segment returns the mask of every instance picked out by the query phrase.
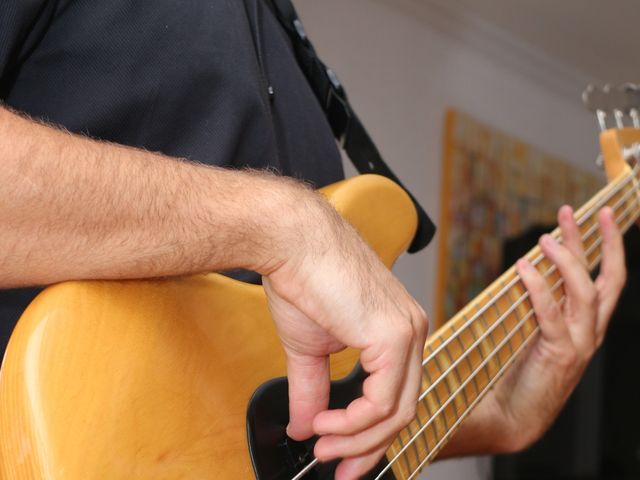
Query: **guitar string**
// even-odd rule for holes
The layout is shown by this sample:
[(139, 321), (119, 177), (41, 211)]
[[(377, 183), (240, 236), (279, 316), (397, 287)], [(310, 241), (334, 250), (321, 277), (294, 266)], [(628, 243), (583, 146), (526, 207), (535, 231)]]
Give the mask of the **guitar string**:
[[(459, 392), (459, 388), (458, 391), (454, 392), (454, 394), (450, 397), (442, 408), (434, 414), (432, 415), (432, 419), (439, 415), (446, 406)], [(587, 256), (591, 254), (596, 247), (601, 243), (602, 239), (598, 237), (597, 242), (595, 242), (590, 248), (587, 253)], [(424, 429), (422, 429), (409, 441), (407, 445), (410, 445), (422, 432), (427, 427), (428, 427), (431, 422), (427, 422)], [(630, 204), (620, 216), (618, 220), (621, 218), (626, 217), (632, 207)], [(516, 333), (519, 328), (520, 325), (523, 324), (526, 319), (522, 319), (524, 320), (518, 323), (518, 324), (512, 333), (512, 335), (509, 335), (509, 339), (510, 338)], [(478, 370), (472, 374), (462, 387), (463, 388), (464, 388), (470, 379), (476, 374), (479, 369), (475, 369)], [(635, 192), (635, 186), (634, 189), (624, 195), (624, 198), (628, 198), (629, 194), (634, 194)], [(492, 354), (499, 350), (504, 346), (504, 341), (502, 344), (495, 349), (492, 353)], [(400, 449), (402, 450), (395, 456), (398, 456), (404, 453), (404, 449)], [(545, 272), (545, 276), (549, 274), (551, 269), (550, 269)], [(479, 367), (482, 368), (485, 364), (486, 366), (487, 361), (486, 361)], [(442, 380), (440, 379), (435, 382), (441, 382)], [(635, 203), (639, 203), (637, 202), (639, 201), (634, 199)], [(627, 223), (633, 223), (633, 218), (632, 221)], [(629, 225), (628, 225), (624, 228), (628, 228)], [(557, 286), (552, 287), (555, 289), (556, 287)], [(468, 350), (465, 354), (465, 356), (468, 352)]]
[[(496, 354), (505, 346), (505, 342), (509, 340), (520, 331), (526, 321), (533, 315), (534, 311), (530, 309), (509, 334), (487, 357), (465, 381), (463, 385), (447, 399), (445, 403), (437, 412), (433, 414), (428, 422), (421, 427), (400, 452), (394, 457), (380, 474), (384, 474), (407, 448), (417, 440), (425, 429), (429, 427), (433, 421), (460, 392), (460, 389), (465, 387), (486, 364)], [(495, 376), (457, 420), (449, 429), (445, 435), (431, 451), (425, 460), (421, 462), (414, 474), (418, 472), (422, 467), (439, 449), (443, 442), (447, 440), (460, 423), (483, 397), (486, 393), (508, 367), (516, 358), (520, 352), (530, 341), (538, 330), (537, 325), (532, 332), (527, 336), (522, 345), (518, 347)], [(291, 480), (299, 480), (318, 464), (319, 460), (315, 459)], [(587, 249), (586, 256), (590, 255), (603, 241), (600, 236), (593, 245)], [(627, 216), (632, 208), (631, 204), (615, 219), (618, 221)], [(614, 208), (614, 212), (618, 208), (621, 200), (625, 202), (633, 190), (624, 195)], [(561, 278), (552, 288), (552, 292), (563, 283)], [(545, 277), (549, 275), (554, 266), (543, 273)], [(632, 217), (624, 228), (628, 228), (634, 220)], [(593, 262), (594, 267), (599, 261), (599, 256)], [(564, 303), (564, 295), (559, 301)], [(585, 233), (584, 239), (588, 238)], [(640, 202), (635, 199), (636, 204)], [(379, 480), (379, 476), (374, 480)]]
[(319, 463), (319, 459), (315, 458), (311, 462), (304, 467), (301, 471), (292, 478), (292, 480), (300, 480)]
[[(432, 424), (435, 419), (455, 398), (460, 392), (488, 362), (497, 353), (505, 346), (505, 342), (511, 339), (523, 327), (525, 322), (530, 318), (534, 312), (531, 308), (526, 316), (517, 323), (513, 330), (492, 351), (489, 355), (455, 392), (452, 393), (438, 411), (435, 412), (424, 426), (418, 430), (402, 449), (391, 459), (389, 463), (376, 479), (377, 480), (391, 467), (406, 450), (406, 448), (416, 441), (425, 429)], [(478, 396), (459, 418), (453, 426), (449, 428), (447, 433), (434, 448), (427, 458), (422, 462), (418, 469), (436, 452), (440, 445), (452, 432), (484, 394), (496, 381), (496, 377), (500, 375), (506, 367), (503, 366), (490, 383)], [(603, 242), (600, 236), (593, 245), (587, 250), (586, 255), (588, 256)], [(632, 208), (630, 204), (616, 220), (626, 217)], [(563, 282), (562, 277), (551, 288), (552, 292), (556, 290)], [(628, 228), (635, 220), (633, 216), (627, 223), (624, 228)], [(505, 365), (510, 364), (517, 355), (515, 352), (510, 358)], [(600, 258), (598, 253), (593, 263), (593, 267), (598, 264)], [(542, 274), (546, 277), (551, 273), (552, 267), (547, 270)], [(635, 195), (635, 188), (623, 196), (626, 198), (630, 193)], [(528, 342), (534, 332), (531, 332), (525, 341)], [(637, 205), (638, 200), (633, 199)], [(537, 331), (537, 325), (533, 331)], [(518, 353), (522, 349), (518, 348)], [(465, 354), (471, 350), (467, 350)]]
[[(517, 278), (506, 284), (499, 292), (495, 294), (492, 300), (483, 306), (460, 326), (456, 333), (449, 337), (423, 360), (422, 365), (424, 366), (431, 360), (450, 343), (456, 339), (458, 335), (490, 308), (498, 300), (503, 298), (505, 293), (517, 282)], [(578, 221), (578, 226), (582, 226), (586, 220), (592, 217), (593, 213), (602, 207), (623, 188), (635, 178), (635, 173), (640, 169), (640, 165), (636, 165), (634, 169), (628, 173), (625, 179), (620, 181), (613, 189), (611, 189), (588, 210), (583, 215)], [(535, 266), (545, 258), (541, 254), (531, 262)]]
[[(530, 296), (526, 292), (515, 300), (510, 307), (501, 314), (482, 335), (476, 339), (470, 346), (466, 348), (467, 352), (479, 345), (483, 341), (495, 330), (502, 325), (502, 321), (506, 318), (521, 304)], [(457, 366), (466, 359), (466, 355), (462, 355), (444, 371), (440, 375), (419, 397), (419, 401), (421, 401), (439, 385), (444, 378)], [(583, 242), (589, 239), (594, 232), (596, 232), (598, 225), (594, 223), (583, 235), (582, 240)], [(612, 207), (614, 211), (618, 209), (622, 203), (626, 202), (629, 194), (624, 195), (626, 196), (620, 198)], [(557, 267), (553, 264), (550, 269), (544, 273), (551, 274), (555, 272)], [(533, 264), (535, 266), (546, 257), (540, 255)], [(511, 283), (515, 285), (520, 278), (516, 276)], [(423, 366), (426, 364), (423, 361)]]
[[(627, 175), (625, 179), (620, 181), (616, 187), (606, 192), (606, 193), (596, 204), (586, 211), (578, 222), (577, 222), (579, 226), (583, 224), (585, 220), (591, 217), (594, 212), (593, 211), (601, 208), (616, 194), (633, 179), (637, 180), (636, 175), (640, 169), (640, 164), (637, 164)], [(300, 480), (312, 469), (320, 462), (315, 457), (311, 462), (304, 467), (292, 480)], [(388, 468), (393, 462), (397, 461), (397, 457), (403, 453), (409, 445), (415, 441), (428, 425), (427, 423), (420, 429), (397, 455), (391, 460), (387, 466)], [(446, 343), (448, 343), (467, 326), (476, 319), (478, 315), (483, 312), (479, 311), (464, 324), (455, 334), (448, 338)], [(428, 357), (422, 362), (423, 367), (428, 361), (434, 357), (436, 353), (447, 346), (443, 343)], [(520, 350), (520, 347), (507, 362), (498, 374), (507, 367), (517, 355)], [(626, 199), (630, 195), (634, 194), (637, 188), (635, 185), (632, 190), (624, 194), (623, 199)], [(494, 299), (500, 298), (509, 287), (504, 287)], [(540, 256), (532, 262), (535, 265), (545, 258)], [(473, 406), (487, 389), (485, 388), (480, 394), (478, 398), (472, 402)], [(467, 414), (470, 409), (467, 409), (457, 423)], [(442, 376), (441, 376), (436, 382), (442, 382)], [(389, 469), (386, 467), (380, 475), (381, 475)], [(524, 342), (528, 342), (531, 337), (530, 335)], [(432, 418), (436, 417), (439, 413), (435, 413)], [(595, 230), (593, 225), (590, 231)], [(492, 354), (497, 353), (495, 349), (492, 353)], [(374, 480), (378, 480), (381, 477), (379, 476)], [(515, 284), (513, 279), (511, 285)], [(514, 280), (518, 280), (517, 275)], [(640, 202), (636, 199), (636, 203)], [(555, 264), (551, 267), (554, 268)], [(496, 349), (499, 350), (500, 346)], [(451, 430), (447, 433), (450, 434)], [(491, 384), (495, 381), (494, 379)]]
[[(484, 396), (491, 387), (499, 380), (506, 370), (513, 362), (519, 354), (525, 347), (535, 336), (539, 330), (539, 326), (537, 325), (528, 335), (521, 345), (496, 374), (478, 396), (465, 410), (459, 417), (457, 421), (451, 426), (445, 434), (429, 453), (427, 457), (420, 463), (407, 479), (410, 480), (416, 476), (420, 472), (424, 465), (432, 459), (434, 455), (438, 453), (441, 447), (456, 430), (459, 425), (468, 415), (475, 406)], [(630, 217), (623, 229), (629, 228), (635, 222), (635, 218)], [(590, 266), (590, 268), (594, 268), (600, 260), (600, 254), (598, 254)], [(565, 295), (558, 301), (562, 304), (565, 300)], [(629, 206), (623, 214), (625, 217), (629, 210)], [(497, 353), (498, 348), (492, 352), (492, 355)], [(534, 312), (530, 311), (528, 315)]]

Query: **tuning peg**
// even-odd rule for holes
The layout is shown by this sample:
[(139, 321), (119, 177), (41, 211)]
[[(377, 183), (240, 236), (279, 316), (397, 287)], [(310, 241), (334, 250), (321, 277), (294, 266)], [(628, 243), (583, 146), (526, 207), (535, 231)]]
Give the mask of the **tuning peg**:
[(630, 83), (622, 84), (620, 88), (624, 95), (625, 99), (625, 109), (631, 118), (635, 128), (640, 128), (640, 85)]
[(604, 103), (604, 94), (601, 88), (593, 84), (589, 84), (585, 89), (582, 94), (582, 100), (585, 107), (590, 111), (595, 113), (599, 110), (602, 110), (602, 106)]
[(606, 96), (608, 108), (608, 110), (613, 112), (616, 123), (616, 127), (620, 129), (624, 128), (624, 119), (626, 111), (626, 107), (627, 97), (625, 92), (619, 87), (612, 86), (611, 84), (607, 84), (603, 87), (603, 91)]
[(596, 114), (600, 128), (603, 131), (607, 129), (607, 123), (606, 123), (608, 107), (608, 98), (603, 89), (590, 83), (583, 92), (582, 97), (583, 103), (588, 110)]

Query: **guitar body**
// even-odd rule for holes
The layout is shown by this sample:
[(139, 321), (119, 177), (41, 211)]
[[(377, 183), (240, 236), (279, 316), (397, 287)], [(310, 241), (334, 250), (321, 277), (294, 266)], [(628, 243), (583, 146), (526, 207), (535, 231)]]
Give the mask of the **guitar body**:
[[(0, 374), (0, 478), (8, 480), (45, 479), (238, 479), (255, 478), (247, 438), (247, 409), (252, 395), (263, 383), (286, 374), (284, 355), (272, 321), (262, 287), (246, 284), (215, 274), (154, 281), (92, 281), (63, 283), (46, 289), (26, 310), (11, 339)], [(382, 177), (366, 175), (335, 184), (322, 191), (390, 266), (409, 244), (416, 227), (416, 215), (410, 199), (398, 186)], [(347, 350), (332, 358), (332, 375), (335, 380), (349, 374), (357, 363), (358, 351)], [(286, 408), (286, 396), (278, 408)]]

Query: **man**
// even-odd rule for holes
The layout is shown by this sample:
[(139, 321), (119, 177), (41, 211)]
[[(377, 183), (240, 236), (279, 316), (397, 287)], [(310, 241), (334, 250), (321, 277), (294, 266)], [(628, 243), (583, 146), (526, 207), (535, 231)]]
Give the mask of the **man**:
[[(321, 187), (342, 177), (340, 158), (322, 112), (299, 69), (285, 35), (273, 15), (268, 1), (160, 0), (152, 2), (68, 0), (5, 0), (0, 8), (0, 95), (7, 105), (0, 109), (0, 156), (3, 175), (0, 184), (0, 288), (11, 288), (84, 278), (103, 279), (142, 278), (239, 269), (235, 276), (248, 279), (250, 270), (261, 275), (286, 355), (290, 387), (290, 436), (298, 440), (320, 433), (315, 453), (322, 460), (344, 457), (335, 476), (340, 479), (357, 478), (376, 464), (396, 432), (413, 416), (420, 380), (420, 361), (427, 330), (426, 314), (358, 236), (316, 193), (297, 181), (254, 170), (271, 168)], [(565, 244), (545, 238), (541, 247), (563, 274), (569, 301), (562, 311), (552, 299), (543, 279), (524, 261), (518, 265), (537, 312), (543, 334), (518, 367), (487, 398), (443, 452), (444, 456), (513, 450), (531, 443), (553, 420), (601, 339), (624, 280), (622, 243), (609, 210), (599, 215), (605, 243), (602, 275), (594, 286), (586, 272), (584, 254), (569, 207), (559, 214)], [(328, 411), (328, 355), (347, 345), (361, 349), (362, 366), (370, 373), (362, 395), (345, 410)]]

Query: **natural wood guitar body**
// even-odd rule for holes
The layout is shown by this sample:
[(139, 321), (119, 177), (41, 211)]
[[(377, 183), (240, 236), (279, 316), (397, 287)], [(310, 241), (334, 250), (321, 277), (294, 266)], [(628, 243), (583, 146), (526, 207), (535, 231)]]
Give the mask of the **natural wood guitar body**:
[[(272, 322), (262, 287), (240, 283), (221, 275), (212, 274), (158, 281), (112, 281), (70, 282), (50, 287), (35, 300), (20, 320), (7, 350), (0, 375), (0, 478), (7, 480), (166, 479), (254, 479), (247, 446), (245, 429), (247, 401), (258, 386), (271, 378), (285, 375), (284, 356)], [(370, 174), (341, 182), (323, 190), (333, 204), (360, 231), (389, 267), (406, 248), (416, 228), (415, 210), (407, 194), (390, 181)], [(356, 363), (358, 352), (347, 350), (331, 360), (334, 379), (346, 375)]]

